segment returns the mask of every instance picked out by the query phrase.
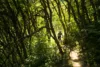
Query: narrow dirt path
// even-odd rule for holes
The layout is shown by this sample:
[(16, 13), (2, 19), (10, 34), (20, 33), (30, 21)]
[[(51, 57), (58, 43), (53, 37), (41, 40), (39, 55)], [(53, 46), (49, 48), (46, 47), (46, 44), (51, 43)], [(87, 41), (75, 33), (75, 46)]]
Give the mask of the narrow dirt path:
[(71, 60), (73, 67), (82, 67), (82, 64), (79, 58), (78, 54), (79, 54), (77, 50), (74, 50), (73, 52), (72, 50), (70, 54)]

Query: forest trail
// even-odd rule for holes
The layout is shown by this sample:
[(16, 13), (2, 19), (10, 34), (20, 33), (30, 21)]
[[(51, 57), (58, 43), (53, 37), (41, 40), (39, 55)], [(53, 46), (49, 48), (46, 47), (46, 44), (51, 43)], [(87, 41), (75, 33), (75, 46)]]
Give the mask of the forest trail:
[(72, 64), (73, 67), (82, 67), (82, 63), (81, 62), (78, 54), (79, 54), (77, 50), (73, 50), (75, 51), (71, 51), (70, 55)]

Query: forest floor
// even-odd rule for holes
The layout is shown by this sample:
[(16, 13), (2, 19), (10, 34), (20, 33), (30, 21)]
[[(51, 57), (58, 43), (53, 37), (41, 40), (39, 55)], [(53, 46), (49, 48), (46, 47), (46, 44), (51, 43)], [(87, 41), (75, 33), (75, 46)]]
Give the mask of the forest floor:
[(82, 62), (79, 57), (79, 54), (77, 50), (73, 50), (75, 51), (71, 51), (70, 55), (71, 59), (72, 66), (75, 67), (82, 67)]

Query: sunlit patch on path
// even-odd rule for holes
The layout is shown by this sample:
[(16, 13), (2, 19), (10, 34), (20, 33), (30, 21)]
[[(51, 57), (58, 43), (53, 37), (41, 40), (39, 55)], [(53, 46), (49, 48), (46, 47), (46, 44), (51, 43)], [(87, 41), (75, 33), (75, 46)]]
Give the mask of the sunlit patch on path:
[(81, 61), (79, 59), (78, 55), (78, 51), (74, 50), (75, 51), (71, 51), (70, 55), (73, 67), (83, 67), (81, 65)]

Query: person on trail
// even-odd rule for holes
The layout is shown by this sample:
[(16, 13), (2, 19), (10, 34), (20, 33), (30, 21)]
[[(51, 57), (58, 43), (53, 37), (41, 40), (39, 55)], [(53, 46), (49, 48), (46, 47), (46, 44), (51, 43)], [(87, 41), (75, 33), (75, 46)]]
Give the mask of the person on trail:
[(59, 30), (58, 36), (58, 40), (61, 40), (62, 36), (62, 32), (60, 31)]

